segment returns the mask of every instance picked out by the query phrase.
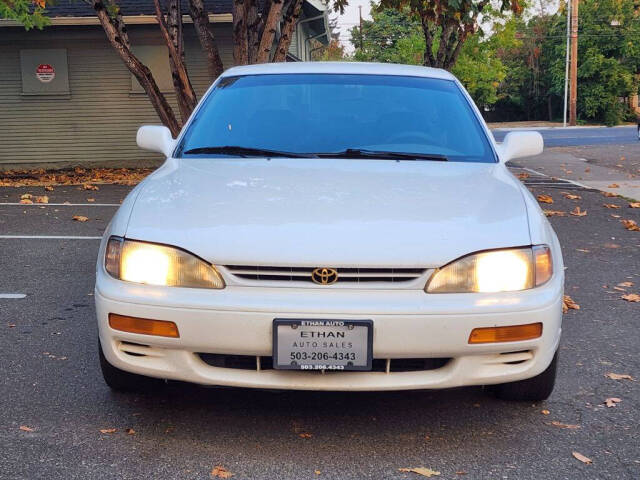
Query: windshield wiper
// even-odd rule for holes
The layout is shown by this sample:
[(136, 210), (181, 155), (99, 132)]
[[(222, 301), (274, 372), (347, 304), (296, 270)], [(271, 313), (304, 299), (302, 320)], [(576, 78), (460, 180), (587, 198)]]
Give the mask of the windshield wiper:
[(382, 159), (405, 160), (417, 160), (440, 161), (448, 161), (448, 159), (445, 155), (426, 153), (416, 153), (376, 150), (358, 149), (350, 148), (339, 152), (327, 153), (320, 153), (314, 154), (319, 157), (326, 158), (363, 158)]
[(183, 152), (185, 154), (223, 154), (235, 155), (243, 157), (277, 157), (300, 158), (315, 158), (317, 155), (309, 154), (274, 150), (259, 148), (236, 146), (207, 146), (203, 147), (199, 147), (191, 148)]

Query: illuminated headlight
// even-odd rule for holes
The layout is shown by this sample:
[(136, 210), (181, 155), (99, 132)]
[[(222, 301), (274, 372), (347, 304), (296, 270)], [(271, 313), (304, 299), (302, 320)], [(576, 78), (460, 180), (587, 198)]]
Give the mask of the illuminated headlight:
[(545, 245), (513, 249), (489, 251), (472, 254), (457, 260), (440, 269), (432, 276), (425, 289), (429, 293), (500, 292), (525, 290), (544, 284), (551, 278), (553, 272), (551, 254), (549, 247)]
[(119, 237), (111, 237), (108, 242), (105, 255), (105, 268), (108, 273), (115, 278), (126, 281), (144, 284), (196, 288), (203, 288), (220, 289), (226, 285), (217, 270), (211, 265), (193, 255), (178, 248), (124, 239)]

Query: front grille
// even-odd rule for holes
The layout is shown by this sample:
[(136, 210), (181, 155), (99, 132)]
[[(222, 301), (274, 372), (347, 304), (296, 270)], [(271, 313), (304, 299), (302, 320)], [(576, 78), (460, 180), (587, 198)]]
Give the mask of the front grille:
[[(260, 363), (259, 370), (273, 370), (273, 362), (272, 357), (267, 356), (232, 355), (205, 353), (198, 353), (199, 357), (208, 365), (216, 367), (258, 371), (258, 358)], [(435, 370), (443, 367), (452, 359), (448, 358), (407, 358), (403, 359), (373, 359), (371, 371), (378, 372), (386, 372), (388, 362), (389, 372), (406, 372)], [(329, 373), (339, 373), (341, 372), (333, 371)], [(305, 373), (310, 373), (313, 371), (305, 371)]]
[[(413, 281), (423, 276), (427, 270), (422, 268), (336, 268), (338, 278), (335, 284), (354, 284), (379, 282), (388, 283), (400, 283)], [(228, 265), (224, 266), (230, 274), (239, 279), (257, 281), (301, 282), (314, 284), (312, 276), (315, 267), (296, 267)]]

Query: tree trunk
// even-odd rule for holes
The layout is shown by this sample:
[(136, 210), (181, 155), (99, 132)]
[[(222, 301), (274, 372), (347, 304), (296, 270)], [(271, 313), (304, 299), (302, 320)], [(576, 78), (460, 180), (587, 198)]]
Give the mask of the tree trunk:
[(248, 64), (248, 43), (247, 20), (247, 12), (245, 0), (233, 0), (233, 45), (234, 43), (233, 51), (234, 61), (235, 65), (244, 65)]
[(277, 27), (282, 17), (282, 13), (284, 2), (283, 0), (271, 0), (271, 6), (266, 20), (264, 26), (256, 59), (256, 63), (264, 63), (270, 61), (270, 55), (272, 50)]
[(297, 21), (300, 15), (303, 0), (292, 0), (288, 7), (284, 16), (284, 22), (281, 31), (281, 35), (279, 39), (273, 59), (273, 62), (284, 62), (293, 38), (293, 32), (297, 23)]
[(92, 0), (92, 5), (109, 41), (129, 70), (137, 79), (147, 94), (152, 104), (162, 123), (168, 127), (174, 137), (177, 137), (180, 131), (180, 126), (171, 108), (166, 99), (158, 87), (151, 72), (130, 50), (126, 29), (122, 20), (118, 21), (116, 16), (115, 22), (117, 22), (118, 27), (113, 23), (104, 3), (102, 0)]
[[(247, 26), (248, 34), (247, 32), (248, 54), (248, 63), (252, 64), (256, 63), (260, 44), (260, 36), (263, 30), (265, 17), (259, 10), (258, 0), (246, 0), (247, 16)], [(262, 3), (267, 3), (266, 1)]]
[(207, 67), (209, 76), (212, 83), (223, 71), (223, 65), (213, 33), (210, 27), (209, 19), (202, 0), (190, 0), (190, 15), (193, 21), (194, 27), (198, 36), (201, 46), (207, 57)]
[(436, 55), (436, 62), (435, 66), (438, 68), (443, 68), (448, 51), (450, 48), (450, 42), (454, 27), (454, 26), (450, 21), (447, 25), (442, 27), (439, 46), (438, 51)]
[(433, 36), (431, 31), (431, 27), (429, 21), (424, 14), (420, 16), (421, 18), (422, 27), (425, 38), (425, 42), (424, 65), (431, 67), (435, 66), (435, 59), (433, 53)]
[(455, 64), (460, 53), (465, 40), (466, 40), (466, 34), (458, 32), (458, 39), (454, 49), (452, 49), (446, 57), (444, 64), (442, 68), (443, 68), (449, 71), (452, 69)]
[(182, 18), (179, 0), (169, 0), (169, 11), (166, 21), (160, 6), (159, 0), (154, 0), (157, 21), (169, 52), (170, 65), (172, 72), (172, 78), (177, 101), (180, 111), (183, 123), (187, 120), (197, 103), (197, 99), (189, 78), (184, 58), (182, 43), (182, 27), (181, 29)]

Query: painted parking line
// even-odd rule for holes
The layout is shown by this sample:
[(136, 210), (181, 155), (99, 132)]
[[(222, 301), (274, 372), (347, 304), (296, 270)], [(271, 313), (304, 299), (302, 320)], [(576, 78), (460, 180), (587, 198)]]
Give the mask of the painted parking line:
[(52, 240), (50, 239), (59, 240), (101, 240), (103, 236), (64, 236), (42, 235), (0, 235), (0, 239), (39, 239)]
[(38, 206), (42, 207), (51, 206), (78, 206), (101, 207), (120, 207), (122, 204), (98, 203), (37, 203), (25, 204), (17, 202), (7, 202), (5, 203), (0, 203), (0, 206), (22, 206), (26, 207), (33, 206)]
[(4, 294), (0, 293), (0, 299), (22, 299), (26, 297), (26, 294), (10, 293), (6, 293)]

